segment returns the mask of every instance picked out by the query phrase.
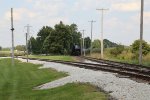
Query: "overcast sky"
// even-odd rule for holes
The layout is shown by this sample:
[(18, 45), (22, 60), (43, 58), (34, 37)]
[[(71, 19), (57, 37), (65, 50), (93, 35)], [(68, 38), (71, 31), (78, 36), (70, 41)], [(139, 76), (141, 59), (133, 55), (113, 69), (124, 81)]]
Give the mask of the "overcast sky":
[[(104, 38), (106, 38), (114, 42), (119, 43), (126, 45), (130, 45), (132, 44), (134, 40), (138, 39), (140, 34), (140, 0), (0, 0), (0, 8), (1, 6), (0, 13), (0, 46), (5, 47), (9, 47), (11, 46), (10, 15), (10, 8), (13, 7), (14, 9), (14, 24), (15, 32), (14, 30), (15, 38), (15, 45), (21, 44), (25, 44), (25, 36), (26, 28), (23, 27), (29, 24), (32, 26), (30, 31), (30, 35), (35, 37), (37, 33), (41, 27), (47, 25), (52, 27), (56, 24), (62, 21), (66, 24), (69, 24), (74, 23), (78, 25), (79, 30), (81, 30), (86, 29), (85, 34), (86, 36), (90, 36), (90, 23), (87, 21), (94, 20), (95, 20), (93, 34), (94, 39), (100, 39), (101, 25), (100, 27), (101, 17), (101, 13), (100, 11), (96, 11), (96, 8), (109, 8), (109, 11), (105, 12), (104, 21)], [(150, 0), (145, 0), (144, 23), (144, 40), (145, 40), (150, 43), (150, 9), (149, 4), (150, 6)]]

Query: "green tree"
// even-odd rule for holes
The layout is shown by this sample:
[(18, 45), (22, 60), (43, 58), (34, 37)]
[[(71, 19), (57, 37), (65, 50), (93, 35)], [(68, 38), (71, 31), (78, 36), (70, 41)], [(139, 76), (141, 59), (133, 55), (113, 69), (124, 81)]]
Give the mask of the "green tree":
[(41, 52), (40, 49), (39, 43), (37, 41), (34, 37), (31, 37), (28, 43), (28, 48), (29, 52), (33, 53), (34, 54), (39, 54)]
[(81, 33), (79, 32), (78, 31), (77, 25), (76, 24), (66, 25), (62, 23), (64, 22), (60, 21), (60, 23), (55, 25), (53, 30), (51, 27), (46, 26), (42, 27), (40, 31), (38, 32), (37, 37), (35, 40), (33, 37), (29, 40), (29, 46), (32, 48), (29, 48), (32, 53), (38, 53), (38, 54), (40, 53), (49, 54), (53, 53), (58, 54), (71, 54), (71, 52), (73, 45), (80, 45)]
[(1, 52), (2, 48), (0, 45), (0, 50)]
[(45, 53), (51, 53), (64, 54), (66, 51), (68, 54), (70, 47), (71, 37), (71, 33), (68, 25), (64, 25), (63, 22), (59, 22), (61, 23), (55, 25), (55, 27), (54, 31), (50, 34), (49, 35), (44, 42), (43, 49), (44, 51), (48, 51)]
[(45, 40), (43, 46), (43, 50), (47, 53), (63, 54), (71, 54), (71, 50), (73, 45), (75, 44), (79, 45), (80, 43), (80, 39), (81, 35), (78, 31), (77, 33), (77, 25), (73, 24), (69, 25), (71, 26), (63, 24), (63, 22), (58, 23), (60, 24), (56, 24), (54, 29), (51, 33)]
[(96, 39), (98, 40), (94, 40), (92, 43), (92, 48), (101, 48), (101, 44), (100, 40)]
[(43, 26), (41, 30), (39, 31), (37, 35), (36, 41), (38, 44), (39, 49), (40, 47), (40, 52), (43, 53), (44, 53), (43, 50), (43, 44), (46, 38), (50, 35), (53, 30), (51, 27), (47, 26)]
[(73, 45), (80, 45), (81, 43), (81, 33), (79, 32), (78, 31), (77, 25), (75, 24), (71, 24), (70, 26), (71, 36), (72, 40), (71, 41), (71, 45), (70, 43), (71, 47), (70, 45), (71, 49)]
[(57, 44), (61, 45), (63, 48), (63, 52), (64, 50), (63, 54), (67, 54), (66, 53), (68, 54), (70, 51), (70, 44), (72, 39), (70, 38), (72, 38), (71, 33), (71, 31), (69, 25), (64, 25), (63, 22), (59, 22), (61, 23), (55, 25), (55, 33), (57, 37), (55, 38), (59, 38), (57, 40)]
[(81, 44), (81, 34), (82, 33), (78, 32), (78, 28), (76, 24), (71, 24), (70, 27), (71, 35), (72, 39), (71, 37), (70, 50), (71, 52), (68, 54), (73, 55), (77, 53), (74, 51), (74, 46), (76, 45), (80, 46)]
[[(135, 40), (133, 44), (131, 45), (132, 49), (132, 53), (136, 54), (134, 55), (137, 56), (139, 55), (139, 52), (140, 40)], [(147, 55), (150, 51), (150, 46), (147, 42), (143, 40), (142, 43), (143, 52), (142, 50), (143, 55)]]
[(104, 39), (104, 48), (106, 48), (117, 47), (119, 45), (115, 43), (108, 40), (109, 39)]
[[(119, 45), (115, 43), (108, 40), (109, 39), (104, 39), (103, 44), (104, 42), (104, 48), (108, 48), (117, 47)], [(101, 48), (101, 44), (100, 40), (96, 39), (98, 40), (94, 40), (94, 42), (92, 44), (93, 48)]]
[(85, 43), (85, 49), (89, 49), (91, 45), (91, 39), (88, 37), (87, 37), (84, 39)]

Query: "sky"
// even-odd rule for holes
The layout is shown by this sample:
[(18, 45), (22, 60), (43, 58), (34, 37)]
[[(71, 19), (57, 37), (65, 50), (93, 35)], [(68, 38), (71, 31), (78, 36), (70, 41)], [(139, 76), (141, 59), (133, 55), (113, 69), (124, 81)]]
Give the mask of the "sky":
[[(104, 38), (109, 39), (109, 40), (120, 44), (127, 45), (131, 45), (134, 41), (135, 40), (139, 39), (140, 35), (140, 1), (142, 0), (0, 0), (0, 8), (1, 6), (0, 13), (0, 46), (5, 47), (11, 47), (11, 34), (10, 27), (11, 29), (10, 13), (10, 9), (13, 8), (14, 12), (14, 26), (15, 30), (14, 33), (15, 45), (24, 45), (25, 43), (25, 39), (26, 27), (24, 27), (28, 24), (31, 26), (30, 31), (30, 36), (32, 36), (36, 37), (37, 33), (42, 27), (43, 26), (49, 26), (54, 27), (54, 25), (60, 23), (58, 22), (63, 21), (65, 25), (66, 24), (70, 24), (74, 23), (78, 25), (78, 29), (79, 31), (84, 29), (85, 30), (85, 36), (90, 36), (90, 25), (89, 21), (93, 20), (96, 21), (93, 25), (93, 38), (96, 39), (101, 39), (101, 12), (96, 10), (97, 8), (101, 9), (102, 8), (108, 8), (109, 10), (105, 12), (104, 13)], [(150, 9), (149, 4), (150, 6), (150, 0), (145, 0), (144, 15), (144, 40), (146, 40), (149, 44), (150, 42)]]

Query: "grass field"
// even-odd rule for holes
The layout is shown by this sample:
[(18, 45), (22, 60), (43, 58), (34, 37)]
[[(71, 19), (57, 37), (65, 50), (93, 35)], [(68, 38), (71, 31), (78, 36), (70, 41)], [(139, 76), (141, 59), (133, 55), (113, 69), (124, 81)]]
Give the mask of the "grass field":
[(33, 90), (33, 88), (42, 84), (48, 82), (55, 80), (62, 77), (66, 77), (64, 76), (68, 75), (62, 72), (58, 72), (52, 69), (39, 69), (37, 68), (41, 66), (28, 63), (23, 63), (16, 60), (15, 62), (15, 66), (11, 66), (11, 59), (0, 59), (0, 100), (107, 100), (107, 95), (101, 92), (100, 92), (94, 87), (90, 85), (86, 84), (82, 84), (76, 83), (68, 84), (64, 86), (56, 88), (45, 90)]
[(75, 61), (74, 57), (70, 56), (49, 56), (35, 55), (29, 55), (30, 58), (39, 58), (44, 59), (57, 60), (70, 61)]
[[(6, 57), (11, 56), (11, 52), (9, 51), (0, 51), (0, 57)], [(16, 51), (14, 52), (15, 56), (22, 56), (26, 54), (22, 51)]]

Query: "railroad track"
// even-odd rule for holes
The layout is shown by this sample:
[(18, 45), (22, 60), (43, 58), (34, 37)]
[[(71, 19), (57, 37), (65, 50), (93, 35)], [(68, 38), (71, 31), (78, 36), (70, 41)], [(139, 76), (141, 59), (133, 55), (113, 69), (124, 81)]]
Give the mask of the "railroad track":
[[(95, 70), (100, 70), (109, 72), (118, 73), (118, 74), (127, 76), (131, 78), (138, 79), (136, 80), (141, 80), (145, 82), (145, 81), (149, 83), (150, 83), (150, 72), (149, 70), (141, 69), (133, 68), (125, 67), (115, 66), (111, 64), (106, 64), (102, 63), (96, 64), (89, 63), (75, 62), (66, 61), (54, 60), (44, 59), (30, 58), (30, 60), (37, 60), (41, 61), (52, 62), (64, 64), (71, 65), (82, 68), (90, 69)], [(25, 59), (27, 58), (22, 58)]]

